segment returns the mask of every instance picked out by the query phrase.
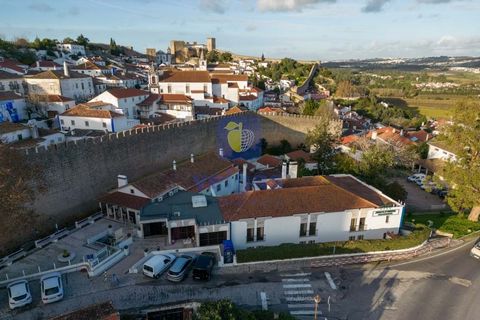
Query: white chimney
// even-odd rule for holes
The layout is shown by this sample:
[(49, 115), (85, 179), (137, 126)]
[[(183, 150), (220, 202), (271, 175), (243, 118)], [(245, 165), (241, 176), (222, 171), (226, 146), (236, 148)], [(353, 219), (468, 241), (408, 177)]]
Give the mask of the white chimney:
[(224, 152), (223, 148), (219, 148), (219, 155), (220, 157), (224, 157)]
[(427, 133), (426, 137), (426, 141), (428, 141), (430, 137), (428, 133)]
[(285, 161), (283, 161), (282, 166), (282, 179), (286, 179), (287, 177), (287, 162)]
[(248, 165), (247, 163), (243, 163), (243, 174), (242, 179), (243, 189), (244, 193), (246, 191), (247, 179), (247, 169)]
[(372, 135), (371, 138), (372, 140), (376, 140), (377, 138), (377, 131), (372, 131)]
[(400, 134), (402, 137), (404, 135), (404, 131), (405, 130), (401, 129)]
[(128, 185), (128, 179), (126, 175), (118, 175), (117, 178), (118, 184), (118, 188), (124, 187), (124, 186)]
[(176, 164), (176, 160), (173, 160), (173, 164), (172, 162), (173, 166), (173, 170), (176, 171), (177, 169)]
[(296, 179), (298, 176), (298, 163), (296, 161), (292, 161), (290, 162), (289, 163), (289, 178)]
[(194, 163), (194, 156), (193, 152), (190, 156), (190, 159), (191, 163)]
[(395, 127), (394, 129), (393, 127), (392, 132), (395, 133), (396, 131)]
[(36, 63), (36, 67), (39, 68), (40, 66), (40, 61), (37, 60)]
[(66, 61), (64, 61), (63, 64), (64, 71), (64, 75), (67, 77), (70, 77), (68, 66)]

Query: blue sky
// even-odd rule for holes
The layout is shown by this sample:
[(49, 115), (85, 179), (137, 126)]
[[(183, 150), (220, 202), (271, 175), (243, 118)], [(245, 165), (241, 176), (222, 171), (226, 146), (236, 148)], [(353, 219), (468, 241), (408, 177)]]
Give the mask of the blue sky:
[(67, 36), (75, 37), (82, 33), (95, 42), (108, 42), (112, 36), (118, 44), (130, 45), (142, 53), (147, 46), (165, 50), (172, 39), (204, 42), (208, 36), (217, 37), (217, 47), (238, 53), (274, 57), (292, 57), (298, 59), (332, 60), (382, 57), (416, 57), (446, 55), (480, 55), (480, 0), (135, 0), (54, 0), (24, 0), (20, 1), (0, 0), (0, 34), (3, 38), (26, 37), (31, 39), (36, 36), (62, 39)]

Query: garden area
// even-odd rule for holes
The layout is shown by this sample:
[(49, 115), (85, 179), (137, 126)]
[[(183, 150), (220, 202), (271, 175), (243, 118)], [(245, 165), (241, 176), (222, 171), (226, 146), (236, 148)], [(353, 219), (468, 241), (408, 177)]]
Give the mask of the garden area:
[(324, 255), (356, 253), (404, 249), (417, 246), (427, 240), (430, 234), (430, 229), (423, 225), (417, 225), (417, 229), (407, 236), (399, 236), (392, 239), (360, 240), (340, 242), (335, 242), (308, 244), (283, 244), (278, 246), (250, 248), (237, 251), (237, 260), (239, 263), (274, 260), (278, 260), (319, 256)]
[(427, 212), (425, 213), (414, 213), (410, 215), (406, 218), (406, 221), (411, 222), (418, 224), (431, 225), (431, 227), (440, 230), (440, 231), (453, 234), (453, 238), (458, 238), (480, 230), (480, 223), (468, 220), (466, 216), (461, 214), (456, 214), (452, 212), (441, 212), (437, 213)]

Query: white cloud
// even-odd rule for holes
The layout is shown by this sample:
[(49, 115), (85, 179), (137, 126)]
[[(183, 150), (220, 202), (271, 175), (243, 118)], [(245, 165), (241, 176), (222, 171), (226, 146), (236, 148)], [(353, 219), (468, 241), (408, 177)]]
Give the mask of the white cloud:
[(337, 0), (257, 0), (257, 6), (260, 11), (271, 11), (276, 12), (295, 11), (299, 12), (306, 8), (310, 7), (313, 5), (320, 3), (335, 3)]

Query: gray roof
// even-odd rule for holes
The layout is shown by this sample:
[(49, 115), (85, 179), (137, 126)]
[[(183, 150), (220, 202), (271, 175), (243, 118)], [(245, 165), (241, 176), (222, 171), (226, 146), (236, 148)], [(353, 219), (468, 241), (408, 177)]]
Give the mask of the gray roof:
[[(205, 196), (207, 203), (207, 207), (198, 207), (194, 208), (192, 204), (192, 196), (199, 195), (199, 193), (184, 191), (179, 191), (173, 195), (159, 202), (153, 202), (147, 205), (141, 210), (140, 217), (141, 221), (155, 220), (155, 219), (180, 220), (195, 219), (197, 224), (199, 225), (220, 224), (225, 222), (220, 210), (217, 199), (211, 196)], [(181, 214), (174, 214), (178, 212)]]

